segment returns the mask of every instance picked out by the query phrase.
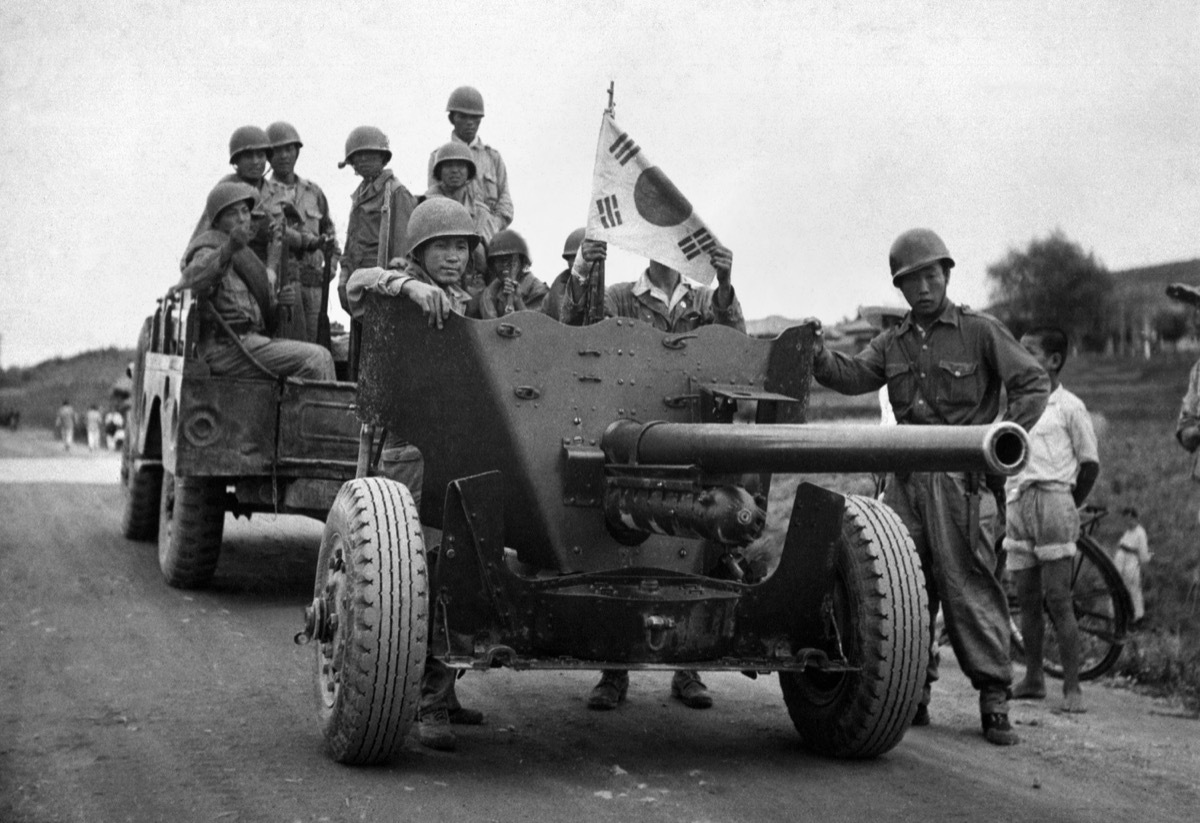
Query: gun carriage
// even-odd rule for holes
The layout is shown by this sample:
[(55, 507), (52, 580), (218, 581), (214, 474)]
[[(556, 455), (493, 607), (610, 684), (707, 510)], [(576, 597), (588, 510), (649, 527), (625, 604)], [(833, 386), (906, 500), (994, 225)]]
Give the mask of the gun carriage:
[[(788, 712), (806, 748), (836, 757), (872, 757), (898, 744), (916, 710), (929, 651), (929, 614), (920, 563), (899, 517), (877, 500), (800, 483), (777, 566), (765, 573), (746, 564), (742, 550), (762, 535), (770, 473), (945, 471), (1015, 473), (1025, 462), (1026, 440), (1020, 427), (894, 427), (805, 424), (812, 359), (812, 329), (798, 326), (767, 342), (716, 325), (685, 334), (664, 334), (636, 320), (612, 319), (584, 327), (566, 327), (532, 311), (483, 322), (453, 316), (435, 331), (408, 301), (370, 297), (364, 320), (358, 390), (359, 476), (343, 485), (328, 515), (311, 603), (298, 642), (314, 641), (319, 718), (332, 756), (343, 763), (384, 761), (399, 748), (415, 714), (426, 655), (459, 669), (699, 669), (778, 674)], [(403, 485), (369, 474), (382, 428), (402, 434), (426, 455), (421, 512)]]

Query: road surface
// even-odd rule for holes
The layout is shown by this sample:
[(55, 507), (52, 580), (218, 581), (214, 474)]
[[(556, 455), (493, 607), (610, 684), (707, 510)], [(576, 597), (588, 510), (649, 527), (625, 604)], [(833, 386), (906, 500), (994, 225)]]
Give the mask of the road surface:
[(436, 753), (409, 741), (400, 757), (385, 767), (357, 769), (336, 765), (325, 756), (314, 717), (311, 649), (292, 644), (311, 590), (320, 523), (295, 517), (227, 519), (227, 539), (214, 585), (204, 592), (180, 592), (161, 582), (154, 545), (127, 541), (119, 533), (121, 499), (115, 455), (57, 453), (49, 439), (0, 433), (0, 820), (21, 823), (65, 821), (474, 821), (922, 821), (1193, 821), (1200, 806), (1200, 725), (1171, 703), (1100, 685), (1085, 686), (1091, 712), (1077, 717), (1055, 713), (1056, 701), (1015, 704), (1013, 717), (1023, 743), (1011, 748), (990, 747), (980, 735), (974, 694), (951, 660), (935, 689), (931, 727), (911, 730), (895, 750), (871, 762), (834, 762), (801, 751), (773, 676), (752, 681), (739, 674), (706, 675), (717, 703), (708, 711), (692, 711), (669, 699), (669, 673), (634, 673), (627, 704), (608, 714), (585, 709), (592, 673), (470, 673), (458, 684), (462, 701), (487, 712), (486, 726), (460, 730), (457, 754)]

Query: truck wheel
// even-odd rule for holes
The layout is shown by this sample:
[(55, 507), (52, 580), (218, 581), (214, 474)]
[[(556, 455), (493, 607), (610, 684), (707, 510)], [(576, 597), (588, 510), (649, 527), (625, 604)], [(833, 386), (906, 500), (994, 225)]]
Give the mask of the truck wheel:
[(224, 484), (206, 478), (186, 477), (176, 478), (172, 473), (164, 471), (161, 484), (161, 503), (159, 513), (158, 554), (161, 573), (169, 586), (188, 589), (203, 587), (209, 583), (216, 570), (221, 546), (224, 521)]
[(314, 592), (314, 609), (319, 613), (318, 622), (315, 681), (319, 720), (331, 756), (340, 763), (358, 765), (382, 763), (399, 751), (417, 711), (428, 643), (429, 621), (428, 583), (423, 536), (416, 508), (406, 486), (379, 477), (358, 478), (343, 485), (329, 513), (320, 549)]
[(892, 749), (902, 738), (914, 716), (925, 677), (930, 639), (928, 607), (920, 561), (902, 521), (889, 507), (869, 497), (847, 496), (841, 537), (835, 561), (835, 584), (826, 621), (827, 651), (834, 660), (839, 645), (848, 663), (860, 670), (852, 672), (780, 672), (780, 680), (787, 709), (805, 747), (818, 754), (844, 758), (871, 758)]
[(161, 467), (145, 467), (135, 470), (127, 456), (123, 457), (121, 475), (125, 498), (122, 516), (122, 534), (130, 540), (147, 541), (154, 539), (159, 529), (159, 517), (162, 477)]

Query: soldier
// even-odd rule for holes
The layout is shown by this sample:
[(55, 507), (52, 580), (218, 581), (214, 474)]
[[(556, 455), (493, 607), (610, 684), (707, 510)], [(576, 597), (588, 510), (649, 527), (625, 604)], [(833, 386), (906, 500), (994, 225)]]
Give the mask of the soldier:
[[(881, 333), (855, 358), (825, 348), (819, 320), (805, 319), (815, 327), (814, 377), (820, 384), (846, 394), (871, 393), (886, 384), (899, 425), (967, 425), (992, 423), (999, 414), (1001, 386), (1007, 389), (1006, 418), (1030, 430), (1045, 410), (1051, 379), (996, 318), (950, 302), (945, 291), (954, 262), (941, 239), (929, 229), (914, 229), (901, 234), (890, 248), (889, 261), (893, 285), (900, 289), (911, 310), (900, 324)], [(985, 738), (995, 745), (1012, 745), (1019, 741), (1008, 720), (1008, 690), (1013, 677), (1009, 654), (1010, 622), (1005, 593), (996, 575), (997, 505), (992, 493), (982, 493), (984, 477), (962, 473), (910, 472), (889, 477), (884, 499), (907, 526), (922, 562), (929, 599), (931, 632), (940, 601), (951, 643), (963, 671), (980, 693), (981, 724)], [(925, 689), (912, 724), (928, 726), (930, 685), (937, 677), (938, 659), (931, 653)]]
[[(720, 324), (745, 332), (745, 326), (739, 302), (731, 284), (732, 252), (723, 246), (716, 246), (710, 254), (719, 284), (716, 289), (702, 287), (664, 264), (651, 260), (638, 281), (617, 283), (606, 288), (604, 299), (605, 316), (638, 318), (663, 331), (671, 333), (690, 331), (702, 325)], [(572, 276), (567, 278), (559, 318), (562, 322), (574, 325), (582, 323), (585, 311), (584, 300), (588, 265), (606, 259), (607, 243), (583, 239), (573, 267)], [(592, 690), (587, 705), (591, 710), (612, 710), (624, 699), (628, 688), (628, 671), (603, 670), (601, 680)], [(695, 670), (678, 670), (672, 678), (671, 695), (688, 707), (702, 709), (712, 706), (712, 697)]]
[(560, 310), (563, 296), (577, 252), (585, 236), (586, 228), (581, 227), (572, 231), (568, 236), (565, 242), (562, 254), (566, 267), (549, 286), (549, 291), (543, 303), (543, 312), (556, 320), (560, 320)]
[(482, 292), (475, 296), (467, 311), (468, 316), (491, 319), (516, 311), (528, 310), (543, 311), (548, 290), (545, 283), (532, 274), (528, 248), (523, 238), (516, 232), (510, 229), (504, 229), (495, 236), (487, 252), (487, 266), (486, 285)]
[[(372, 126), (361, 126), (354, 129), (346, 139), (344, 160), (338, 163), (340, 169), (350, 164), (362, 181), (353, 193), (345, 246), (340, 263), (338, 294), (342, 306), (349, 312), (346, 289), (349, 278), (359, 268), (384, 267), (407, 248), (406, 239), (408, 221), (419, 200), (395, 178), (392, 171), (386, 167), (392, 156), (387, 137), (380, 129)], [(385, 236), (388, 242), (382, 247), (380, 242)]]
[(269, 161), (273, 171), (272, 182), (277, 186), (276, 201), (293, 206), (300, 225), (289, 229), (289, 244), (295, 265), (299, 268), (301, 302), (305, 317), (309, 342), (317, 342), (318, 317), (326, 307), (322, 306), (325, 253), (336, 254), (336, 228), (330, 216), (327, 199), (320, 186), (295, 174), (295, 165), (303, 144), (297, 131), (291, 124), (281, 121), (270, 124), (266, 131), (270, 144)]
[[(234, 131), (229, 140), (230, 163), (234, 168), (234, 172), (222, 178), (218, 183), (241, 182), (254, 188), (258, 198), (252, 215), (251, 230), (248, 245), (261, 261), (266, 262), (268, 247), (271, 237), (271, 224), (279, 220), (280, 214), (275, 202), (277, 198), (276, 185), (265, 177), (267, 163), (271, 155), (271, 144), (266, 132), (256, 126), (242, 126)], [(206, 213), (201, 216), (192, 235), (192, 239), (211, 229), (215, 216)]]
[(215, 318), (206, 313), (201, 319), (199, 351), (214, 375), (261, 377), (264, 369), (275, 375), (322, 380), (334, 380), (333, 358), (325, 347), (300, 341), (270, 339), (267, 332), (277, 305), (297, 305), (299, 298), (295, 284), (286, 285), (276, 297), (273, 274), (249, 247), (253, 212), (259, 199), (256, 189), (242, 182), (219, 183), (208, 195), (205, 214), (214, 215), (209, 228), (191, 240), (185, 253), (182, 277), (175, 288), (188, 288), (209, 299)]
[[(450, 142), (457, 142), (468, 147), (477, 173), (470, 182), (476, 201), (484, 205), (491, 212), (489, 237), (511, 224), (514, 216), (514, 208), (510, 192), (506, 167), (499, 152), (481, 141), (476, 135), (484, 113), (483, 99), (479, 91), (469, 86), (462, 86), (452, 91), (447, 104), (448, 118), (453, 128)], [(430, 154), (428, 182), (431, 189), (436, 182), (435, 170), (438, 154), (437, 149)]]
[[(605, 290), (605, 316), (639, 318), (666, 332), (690, 331), (700, 326), (714, 324), (729, 326), (745, 333), (745, 325), (740, 305), (731, 283), (732, 252), (723, 246), (716, 246), (710, 254), (717, 276), (717, 288), (706, 288), (684, 277), (677, 271), (659, 262), (651, 260), (639, 280), (613, 284)], [(565, 290), (560, 308), (561, 322), (577, 325), (583, 321), (585, 289), (589, 264), (606, 259), (607, 243), (584, 239)]]
[[(434, 198), (415, 207), (408, 225), (408, 236), (412, 247), (405, 259), (392, 261), (391, 268), (369, 267), (358, 269), (349, 279), (346, 291), (351, 316), (361, 316), (365, 294), (369, 292), (410, 299), (422, 308), (431, 325), (440, 328), (450, 313), (464, 314), (471, 297), (461, 286), (461, 279), (479, 239), (475, 233), (472, 218), (463, 206), (446, 198)], [(482, 712), (460, 706), (454, 691), (456, 673), (434, 657), (428, 657), (422, 681), (416, 731), (418, 742), (430, 748), (451, 752), (457, 746), (451, 724), (477, 725), (483, 722)], [(402, 434), (388, 431), (381, 453), (380, 474), (407, 486), (419, 511), (423, 479), (423, 460), (420, 451), (402, 439)]]
[(426, 197), (447, 197), (461, 203), (472, 216), (478, 234), (483, 242), (475, 247), (475, 253), (464, 277), (464, 287), (473, 295), (484, 289), (487, 264), (485, 250), (495, 234), (503, 228), (502, 221), (496, 217), (472, 185), (476, 177), (476, 168), (471, 149), (463, 142), (450, 142), (439, 148), (435, 154), (433, 176), (436, 181), (426, 192)]

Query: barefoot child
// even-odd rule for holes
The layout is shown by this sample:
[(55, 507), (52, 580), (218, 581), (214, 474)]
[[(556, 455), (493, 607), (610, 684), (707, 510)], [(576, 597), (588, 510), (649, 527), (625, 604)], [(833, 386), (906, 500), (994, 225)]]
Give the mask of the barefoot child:
[(1085, 712), (1079, 681), (1079, 650), (1078, 629), (1072, 605), (1071, 572), (1080, 526), (1078, 509), (1087, 497), (1099, 473), (1097, 444), (1090, 418), (1082, 401), (1059, 384), (1059, 374), (1067, 357), (1068, 339), (1060, 329), (1042, 326), (1022, 336), (1020, 343), (1050, 375), (1052, 389), (1045, 412), (1030, 432), (1030, 454), (1027, 466), (1007, 483), (1008, 513), (1004, 545), (1007, 550), (1007, 568), (1014, 574), (1026, 649), (1027, 670), (1024, 679), (1013, 688), (1013, 699), (1043, 699), (1046, 695), (1043, 661), (1044, 620), (1043, 603), (1054, 625), (1063, 664), (1063, 712)]

